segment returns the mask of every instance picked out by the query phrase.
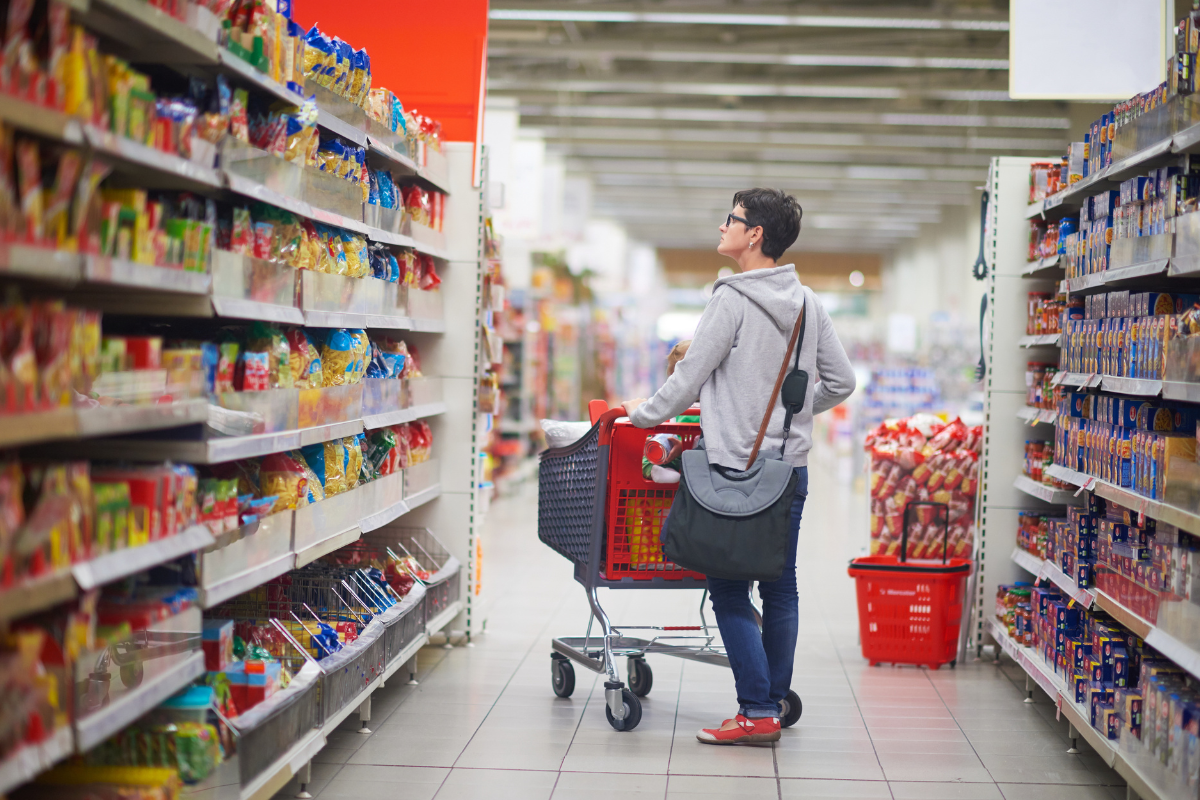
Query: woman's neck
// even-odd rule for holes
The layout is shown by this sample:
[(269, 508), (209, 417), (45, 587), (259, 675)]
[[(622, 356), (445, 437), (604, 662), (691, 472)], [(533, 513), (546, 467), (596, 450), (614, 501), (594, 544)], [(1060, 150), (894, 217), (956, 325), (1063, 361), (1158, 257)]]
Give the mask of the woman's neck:
[(774, 268), (778, 266), (777, 261), (766, 256), (759, 250), (747, 250), (736, 260), (740, 271), (744, 273), (755, 270)]

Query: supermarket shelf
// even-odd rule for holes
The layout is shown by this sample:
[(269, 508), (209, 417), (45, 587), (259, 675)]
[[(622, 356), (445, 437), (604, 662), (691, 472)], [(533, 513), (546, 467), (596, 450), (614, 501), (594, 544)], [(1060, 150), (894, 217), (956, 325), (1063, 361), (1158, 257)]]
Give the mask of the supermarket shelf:
[(363, 532), (357, 524), (350, 528), (328, 537), (295, 553), (295, 567), (299, 568), (306, 565), (327, 554), (335, 551), (361, 538)]
[(1027, 406), (1017, 410), (1016, 416), (1028, 425), (1047, 424), (1053, 425), (1057, 417), (1057, 411), (1054, 409), (1041, 409)]
[(204, 653), (196, 650), (189, 657), (163, 672), (149, 679), (137, 689), (99, 710), (76, 721), (77, 736), (76, 748), (79, 753), (84, 753), (134, 721), (195, 679), (205, 673)]
[(1013, 550), (1011, 558), (1017, 565), (1039, 578), (1049, 580), (1068, 596), (1086, 608), (1090, 608), (1095, 601), (1096, 597), (1095, 593), (1087, 589), (1081, 589), (1056, 565), (1018, 547)]
[(1200, 403), (1200, 383), (1181, 382), (1169, 381), (1162, 381), (1162, 394), (1164, 399)]
[(462, 611), (464, 606), (463, 601), (457, 600), (452, 603), (445, 609), (434, 617), (428, 620), (426, 624), (426, 632), (430, 635), (439, 632), (452, 622), (458, 615)]
[(407, 170), (409, 174), (419, 174), (420, 170), (412, 159), (396, 150), (385, 143), (377, 140), (374, 136), (368, 134), (367, 138), (369, 150), (399, 165), (403, 168)]
[(1046, 278), (1053, 277), (1061, 273), (1063, 268), (1059, 265), (1060, 259), (1059, 254), (1054, 256), (1037, 260), (1029, 263), (1021, 273), (1022, 277), (1031, 278)]
[(422, 505), (435, 499), (441, 495), (441, 486), (438, 484), (415, 493), (406, 497), (405, 501), (410, 511)]
[(70, 570), (65, 569), (55, 573), (17, 584), (0, 592), (0, 623), (41, 611), (74, 598), (77, 593), (77, 586)]
[(82, 278), (82, 260), (78, 254), (32, 244), (8, 243), (0, 245), (0, 273), (16, 277), (24, 277), (57, 282), (76, 282)]
[(1149, 397), (1155, 397), (1161, 394), (1163, 387), (1163, 382), (1159, 380), (1130, 378), (1111, 376), (1102, 376), (1103, 388), (1108, 391), (1129, 395)]
[(369, 231), (362, 219), (353, 219), (337, 213), (316, 207), (301, 199), (282, 194), (256, 181), (226, 170), (221, 173), (228, 188), (235, 193), (290, 211), (298, 215), (326, 224), (351, 230), (365, 235)]
[(361, 147), (367, 147), (367, 136), (365, 132), (343, 120), (319, 104), (318, 109), (318, 124), (331, 132), (348, 140)]
[(205, 525), (195, 525), (173, 536), (157, 540), (144, 545), (113, 551), (88, 561), (75, 564), (71, 571), (80, 588), (86, 591), (170, 561), (213, 544), (214, 540), (210, 531)]
[(330, 714), (321, 729), (321, 733), (326, 737), (335, 732), (342, 722), (358, 709), (380, 686), (382, 682), (382, 676), (377, 676), (365, 686), (363, 690), (353, 699), (341, 708)]
[(90, 0), (87, 12), (81, 15), (85, 25), (131, 47), (136, 52), (128, 54), (137, 62), (155, 61), (160, 63), (214, 65), (218, 63), (218, 49), (216, 43), (201, 32), (142, 0)]
[(412, 319), (406, 316), (374, 314), (306, 309), (303, 312), (305, 324), (311, 327), (404, 330), (412, 329)]
[(1005, 627), (997, 619), (988, 619), (989, 632), (1003, 651), (1029, 674), (1034, 680), (1052, 699), (1056, 699), (1066, 688), (1043, 661), (1029, 648), (1022, 646), (1010, 637)]
[(1044, 564), (1044, 560), (1027, 551), (1017, 547), (1012, 551), (1011, 560), (1023, 569), (1038, 577)]
[(1166, 273), (1170, 264), (1170, 260), (1166, 258), (1067, 279), (1068, 291), (1073, 294), (1086, 293), (1092, 290), (1102, 290), (1108, 287), (1121, 285), (1129, 281), (1147, 277), (1162, 275)]
[(1062, 372), (1057, 373), (1052, 381), (1052, 385), (1059, 385), (1083, 388), (1098, 388), (1101, 384), (1102, 375), (1094, 374), (1090, 375), (1082, 373)]
[(1039, 216), (1049, 219), (1056, 219), (1069, 214), (1080, 206), (1084, 198), (1097, 193), (1123, 180), (1143, 172), (1160, 160), (1168, 160), (1172, 151), (1181, 152), (1176, 146), (1176, 138), (1184, 144), (1183, 133), (1169, 137), (1097, 172), (1044, 200), (1028, 204), (1025, 216), (1028, 220)]
[(415, 248), (420, 249), (415, 241), (409, 236), (384, 230), (380, 228), (368, 226), (366, 233), (369, 240), (380, 243), (389, 244), (402, 247)]
[(289, 550), (273, 559), (222, 581), (202, 587), (202, 608), (209, 609), (236, 596), (266, 583), (292, 570), (295, 564), (295, 554)]
[(93, 283), (193, 295), (208, 295), (212, 280), (210, 274), (142, 264), (120, 259), (89, 255), (83, 260), (83, 277)]
[(298, 742), (275, 762), (241, 790), (240, 800), (269, 800), (281, 789), (319, 752), (324, 748), (326, 741), (325, 737), (319, 729), (315, 729)]
[[(170, 176), (178, 180), (202, 189), (222, 189), (223, 185), (220, 173), (210, 166), (205, 166), (169, 153), (164, 152), (91, 125), (84, 125), (84, 134), (89, 144), (98, 151), (119, 159), (131, 165), (155, 171), (163, 176)], [(147, 4), (140, 2), (136, 4), (150, 8)]]
[(290, 89), (274, 80), (225, 48), (219, 46), (218, 51), (219, 62), (226, 68), (227, 72), (240, 79), (245, 83), (272, 94), (276, 97), (294, 105), (299, 106), (304, 102), (304, 98)]
[(1045, 502), (1057, 505), (1072, 505), (1080, 502), (1070, 491), (1057, 489), (1050, 486), (1033, 480), (1027, 476), (1019, 475), (1014, 482), (1014, 488)]
[(387, 507), (369, 514), (361, 519), (359, 523), (359, 528), (362, 533), (368, 533), (384, 526), (394, 521), (411, 510), (409, 504), (404, 500), (400, 500)]
[(162, 439), (94, 439), (72, 446), (79, 454), (112, 459), (147, 460), (175, 460), (198, 464), (214, 464), (266, 455), (357, 434), (363, 431), (361, 418), (308, 428), (244, 436), (220, 437), (204, 440)]
[(77, 120), (59, 111), (32, 103), (4, 93), (0, 93), (0, 118), (16, 129), (75, 145), (82, 144), (84, 140), (82, 127)]
[(1058, 346), (1061, 338), (1061, 334), (1055, 333), (1056, 334), (1028, 335), (1021, 337), (1018, 341), (1018, 345), (1023, 348), (1028, 348), (1038, 346)]
[(365, 430), (370, 430), (409, 422), (442, 414), (446, 411), (446, 404), (442, 402), (435, 402), (392, 411), (374, 415), (365, 416), (363, 421)]
[(208, 401), (200, 398), (169, 403), (136, 405), (99, 406), (92, 408), (81, 408), (76, 411), (78, 436), (95, 436), (165, 429), (204, 422), (208, 417)]
[(394, 657), (386, 667), (382, 675), (382, 679), (385, 683), (389, 679), (406, 664), (407, 664), (418, 651), (427, 644), (429, 638), (427, 633), (422, 632), (408, 645), (398, 654)]
[(286, 306), (232, 297), (213, 296), (211, 300), (215, 314), (219, 317), (303, 325), (305, 321), (304, 312), (295, 306)]
[(445, 333), (446, 329), (446, 324), (444, 319), (430, 319), (410, 318), (408, 329), (417, 332)]
[(1009, 637), (1006, 630), (998, 621), (989, 619), (989, 632), (1000, 648), (1034, 680), (1047, 694), (1080, 737), (1084, 739), (1107, 765), (1114, 768), (1143, 800), (1166, 800), (1171, 796), (1169, 792), (1161, 788), (1133, 761), (1134, 757), (1121, 752), (1118, 743), (1103, 737), (1090, 723), (1090, 716), (1083, 708), (1076, 704), (1068, 688), (1031, 649), (1021, 646)]
[(0, 763), (0, 795), (6, 794), (17, 787), (32, 780), (42, 772), (47, 770), (73, 753), (72, 731), (69, 725), (61, 725), (50, 738), (36, 745), (25, 745), (14, 752), (4, 761)]
[(55, 438), (70, 438), (77, 434), (77, 418), (74, 410), (70, 408), (58, 408), (52, 410), (0, 416), (0, 446), (8, 447)]
[(1141, 513), (1148, 517), (1173, 525), (1200, 536), (1200, 515), (1168, 504), (1145, 497), (1132, 491), (1070, 469), (1059, 465), (1052, 465), (1047, 468), (1047, 473), (1056, 478), (1094, 492), (1101, 497)]

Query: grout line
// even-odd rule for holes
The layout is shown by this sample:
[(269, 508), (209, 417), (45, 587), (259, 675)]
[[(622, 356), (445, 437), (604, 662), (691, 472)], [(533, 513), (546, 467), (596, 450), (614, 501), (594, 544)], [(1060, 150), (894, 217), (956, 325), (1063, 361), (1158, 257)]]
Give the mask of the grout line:
[[(894, 799), (894, 795), (881, 761), (868, 725), (857, 698), (857, 693), (848, 673), (835, 637), (824, 614), (820, 614), (821, 621), (825, 628), (835, 657), (841, 667), (843, 675), (847, 682), (855, 707), (859, 714), (866, 732), (878, 765), (885, 782), (887, 782), (889, 794)], [(813, 607), (820, 608), (815, 603)]]
[(556, 772), (555, 782), (552, 788), (550, 797), (552, 798), (557, 789), (557, 784), (561, 778), (562, 768), (573, 744), (583, 720), (597, 683), (600, 677), (598, 672), (594, 677), (593, 681), (580, 713), (577, 723), (567, 747), (560, 762), (559, 768)]
[(772, 758), (777, 790), (777, 800), (782, 800), (782, 786), (780, 778), (778, 759), (778, 753), (776, 745), (776, 742), (771, 742), (771, 748)]
[(684, 681), (684, 674), (686, 670), (687, 661), (683, 660), (680, 666), (679, 681), (675, 712), (673, 720), (671, 743), (669, 750), (666, 768), (666, 779), (664, 789), (664, 800), (666, 800), (669, 793), (669, 785), (671, 772), (670, 768), (674, 744), (678, 729), (678, 719), (682, 693), (682, 688)]
[(983, 761), (980, 755), (977, 751), (973, 743), (962, 728), (954, 713), (949, 707), (941, 693), (937, 685), (932, 679), (928, 670), (923, 670), (924, 676), (933, 689), (939, 700), (950, 716), (958, 730), (970, 747), (977, 760), (987, 773), (995, 785), (996, 781), (990, 770)]
[[(455, 759), (445, 777), (435, 793), (434, 798), (441, 792), (465, 750), (469, 748), (479, 730), (490, 716), (499, 701), (534, 649), (542, 640), (545, 633), (556, 619), (552, 614), (546, 621), (532, 640), (525, 653), (513, 668), (511, 673), (500, 692), (476, 727), (468, 741)], [(561, 593), (565, 596), (568, 592), (564, 591)]]

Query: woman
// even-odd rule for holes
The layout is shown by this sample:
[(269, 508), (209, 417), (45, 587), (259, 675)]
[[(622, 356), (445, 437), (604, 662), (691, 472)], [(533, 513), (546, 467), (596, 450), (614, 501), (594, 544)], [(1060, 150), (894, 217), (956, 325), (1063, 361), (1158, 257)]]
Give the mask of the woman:
[(801, 307), (807, 308), (804, 340), (800, 346), (800, 368), (819, 379), (810, 385), (803, 411), (795, 416), (786, 444), (783, 440), (784, 408), (781, 401), (775, 406), (761, 451), (764, 455), (781, 452), (799, 476), (791, 510), (791, 527), (787, 566), (778, 581), (758, 583), (763, 606), (761, 634), (751, 602), (749, 582), (708, 578), (709, 592), (735, 680), (740, 707), (737, 715), (717, 728), (700, 730), (696, 738), (708, 744), (747, 744), (779, 740), (781, 704), (790, 689), (798, 626), (798, 603), (795, 568), (799, 525), (807, 493), (807, 456), (811, 446), (812, 417), (844, 401), (855, 388), (855, 375), (828, 316), (812, 291), (801, 284), (793, 264), (777, 265), (777, 260), (794, 243), (800, 231), (802, 210), (795, 198), (778, 190), (758, 188), (735, 193), (732, 211), (722, 226), (718, 252), (737, 261), (741, 273), (718, 280), (685, 357), (653, 398), (623, 403), (633, 425), (644, 428), (655, 426), (687, 409), (698, 397), (702, 411), (701, 424), (709, 463), (740, 470), (745, 468)]

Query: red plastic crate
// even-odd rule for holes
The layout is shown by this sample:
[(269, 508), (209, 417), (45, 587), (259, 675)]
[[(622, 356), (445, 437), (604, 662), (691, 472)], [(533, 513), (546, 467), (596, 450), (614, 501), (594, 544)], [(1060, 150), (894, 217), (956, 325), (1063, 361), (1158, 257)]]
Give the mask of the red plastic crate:
[(659, 484), (642, 477), (643, 450), (648, 436), (660, 433), (670, 433), (681, 437), (685, 450), (691, 448), (700, 434), (700, 425), (696, 423), (666, 423), (649, 429), (640, 429), (626, 421), (615, 423), (609, 453), (608, 478), (608, 499), (604, 575), (607, 580), (661, 578), (669, 580), (681, 580), (685, 578), (705, 578), (702, 574), (687, 570), (665, 559), (660, 541), (660, 533), (673, 499), (677, 485)]
[(935, 669), (956, 659), (964, 602), (965, 586), (972, 561), (968, 559), (949, 559), (944, 566), (941, 561), (900, 563), (895, 556), (871, 556), (853, 559), (848, 574), (856, 579), (862, 653), (872, 666), (882, 662), (923, 665)]

